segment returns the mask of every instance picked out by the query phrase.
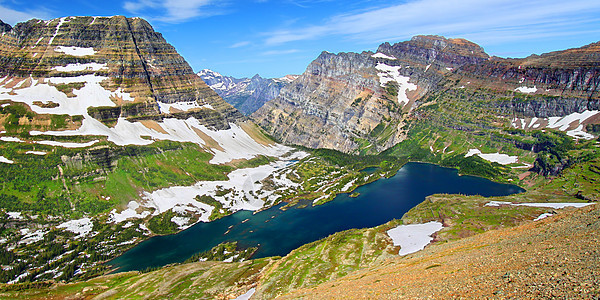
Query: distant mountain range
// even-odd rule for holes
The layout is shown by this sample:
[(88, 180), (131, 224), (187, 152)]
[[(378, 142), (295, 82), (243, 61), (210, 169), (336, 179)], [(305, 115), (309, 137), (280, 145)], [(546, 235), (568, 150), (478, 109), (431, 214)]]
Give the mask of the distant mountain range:
[(204, 69), (196, 74), (208, 85), (227, 102), (232, 105), (246, 115), (250, 115), (264, 105), (268, 101), (278, 96), (281, 89), (298, 77), (298, 75), (289, 75), (279, 78), (262, 78), (257, 74), (251, 78), (236, 78), (229, 76), (225, 76), (217, 72), (208, 69)]

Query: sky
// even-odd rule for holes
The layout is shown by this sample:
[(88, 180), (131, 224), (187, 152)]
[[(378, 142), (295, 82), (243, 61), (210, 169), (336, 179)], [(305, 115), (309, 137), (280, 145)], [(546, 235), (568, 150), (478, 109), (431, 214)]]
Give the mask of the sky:
[(0, 0), (0, 19), (12, 25), (33, 18), (44, 20), (67, 16), (101, 16), (124, 15), (130, 17), (143, 17), (175, 47), (196, 72), (206, 68), (234, 77), (250, 77), (258, 73), (263, 77), (279, 77), (289, 74), (300, 74), (323, 50), (334, 53), (376, 51), (378, 45), (384, 42), (394, 43), (408, 40), (415, 35), (430, 34), (456, 38), (465, 38), (482, 46), (488, 54), (503, 57), (520, 57), (577, 47), (600, 41), (600, 1), (596, 0), (532, 0), (408, 0), (402, 1), (380, 0), (164, 0), (104, 0), (100, 1), (78, 0)]

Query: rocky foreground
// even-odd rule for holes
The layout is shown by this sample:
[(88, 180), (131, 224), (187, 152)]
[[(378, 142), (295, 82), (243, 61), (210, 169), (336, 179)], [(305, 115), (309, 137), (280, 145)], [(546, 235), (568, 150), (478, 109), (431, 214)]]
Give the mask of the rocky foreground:
[(600, 237), (600, 205), (594, 205), (586, 208), (567, 210), (553, 217), (511, 228), (496, 230), (452, 242), (433, 245), (407, 258), (399, 258), (375, 268), (364, 269), (334, 281), (325, 283), (315, 288), (295, 291), (281, 298), (288, 299), (347, 299), (351, 298), (406, 299), (426, 298), (441, 299), (459, 298), (512, 299), (597, 299), (600, 295)]

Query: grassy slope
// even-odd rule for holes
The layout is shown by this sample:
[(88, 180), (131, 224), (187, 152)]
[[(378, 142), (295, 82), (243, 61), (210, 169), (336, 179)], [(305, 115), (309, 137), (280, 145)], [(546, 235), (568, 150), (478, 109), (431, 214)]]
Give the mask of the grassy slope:
[(597, 258), (599, 240), (597, 233), (600, 228), (600, 207), (595, 205), (578, 210), (570, 209), (556, 216), (537, 222), (529, 222), (520, 226), (490, 231), (475, 236), (446, 243), (438, 243), (412, 255), (391, 260), (374, 268), (366, 268), (339, 279), (318, 286), (292, 292), (281, 299), (346, 299), (350, 298), (403, 299), (429, 298), (440, 299), (458, 298), (463, 299), (595, 299), (600, 296), (600, 264)]
[[(48, 289), (29, 290), (25, 293), (8, 291), (0, 296), (37, 298), (47, 294), (64, 296), (80, 293), (86, 288), (85, 296), (109, 292), (116, 298), (128, 297), (138, 293), (145, 293), (155, 282), (150, 279), (169, 275), (171, 286), (181, 288), (171, 296), (185, 298), (191, 295), (202, 298), (205, 289), (217, 290), (221, 292), (225, 290), (237, 295), (258, 284), (256, 295), (257, 299), (268, 299), (299, 289), (315, 287), (339, 278), (356, 278), (357, 272), (384, 268), (388, 265), (410, 265), (412, 257), (421, 257), (421, 254), (410, 255), (404, 258), (397, 258), (398, 248), (393, 246), (384, 232), (400, 224), (420, 223), (432, 220), (441, 221), (447, 226), (436, 234), (436, 241), (427, 253), (435, 257), (445, 257), (441, 249), (450, 249), (466, 238), (479, 239), (480, 233), (498, 229), (520, 226), (536, 227), (543, 222), (530, 222), (536, 217), (545, 212), (553, 212), (553, 209), (509, 206), (493, 207), (484, 206), (488, 201), (538, 202), (542, 201), (557, 202), (568, 201), (573, 202), (584, 201), (566, 194), (558, 195), (551, 187), (553, 183), (565, 180), (581, 186), (588, 185), (600, 179), (600, 174), (576, 177), (578, 181), (573, 181), (572, 173), (598, 163), (594, 161), (566, 169), (565, 174), (544, 186), (533, 188), (525, 193), (504, 197), (486, 198), (473, 196), (445, 195), (433, 195), (410, 211), (400, 220), (395, 220), (374, 228), (355, 229), (337, 233), (327, 238), (302, 246), (283, 258), (272, 258), (253, 261), (264, 266), (253, 280), (242, 283), (224, 283), (217, 280), (206, 282), (202, 287), (185, 283), (205, 276), (198, 271), (191, 277), (180, 275), (189, 273), (188, 268), (206, 270), (203, 263), (198, 264), (173, 266), (144, 274), (128, 273), (117, 276), (105, 276), (85, 282), (63, 285)], [(242, 263), (211, 263), (215, 266), (221, 266), (219, 270), (225, 274), (218, 278), (228, 280), (230, 272), (239, 272), (238, 268), (246, 268), (248, 262)], [(430, 273), (427, 268), (440, 263), (428, 259), (417, 262), (423, 267), (419, 276)], [(151, 295), (156, 298), (169, 295), (166, 288)], [(144, 282), (143, 287), (126, 288), (136, 282)], [(455, 262), (455, 268), (470, 270), (468, 266), (458, 267)], [(563, 213), (559, 213), (558, 218), (562, 218)], [(128, 281), (121, 280), (122, 276)]]

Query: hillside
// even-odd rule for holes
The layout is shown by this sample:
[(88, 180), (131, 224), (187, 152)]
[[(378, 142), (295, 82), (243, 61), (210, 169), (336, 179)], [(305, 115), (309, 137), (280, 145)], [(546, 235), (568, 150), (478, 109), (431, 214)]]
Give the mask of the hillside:
[[(561, 297), (597, 297), (600, 291), (596, 288), (599, 282), (597, 254), (600, 209), (597, 204), (581, 208), (557, 208), (507, 205), (493, 206), (494, 201), (517, 202), (531, 200), (551, 206), (555, 196), (540, 189), (528, 193), (492, 199), (474, 196), (433, 195), (401, 218), (374, 228), (348, 230), (298, 248), (282, 258), (276, 257), (232, 263), (214, 262), (197, 262), (165, 267), (148, 273), (130, 272), (98, 277), (84, 282), (65, 284), (42, 283), (20, 292), (26, 285), (4, 286), (0, 297), (36, 299), (46, 297), (63, 298), (83, 298), (94, 297), (114, 299), (134, 297), (192, 299), (233, 298), (252, 290), (253, 299), (294, 298), (329, 299), (365, 298), (466, 297), (522, 297), (529, 294), (544, 298)], [(434, 242), (422, 251), (399, 257), (397, 248), (385, 232), (401, 224), (412, 224), (425, 222), (432, 218), (443, 222), (446, 226), (434, 236)], [(481, 233), (466, 233), (474, 224)], [(559, 201), (576, 201), (562, 196)]]
[(600, 209), (596, 205), (589, 208), (565, 212), (551, 218), (507, 229), (492, 231), (446, 244), (438, 244), (410, 257), (390, 261), (384, 265), (358, 271), (340, 279), (310, 289), (296, 291), (284, 296), (280, 299), (323, 299), (378, 298), (411, 299), (424, 297), (439, 298), (566, 298), (593, 299), (600, 295), (598, 287), (600, 280), (599, 264), (597, 260), (599, 240), (596, 233), (600, 230)]
[[(14, 283), (26, 281), (65, 280), (95, 276), (108, 268), (100, 263), (112, 258), (151, 236), (177, 232), (199, 222), (207, 222), (240, 210), (256, 210), (273, 205), (294, 194), (287, 190), (299, 186), (285, 177), (286, 167), (308, 154), (274, 142), (237, 110), (228, 104), (205, 84), (169, 43), (142, 18), (109, 17), (67, 17), (50, 20), (31, 20), (14, 26), (4, 25), (0, 45), (0, 169), (2, 186), (0, 193), (1, 220), (0, 281)], [(267, 183), (271, 190), (249, 195)], [(274, 182), (270, 179), (277, 171), (281, 180)]]
[[(450, 94), (473, 103), (484, 103), (497, 109), (490, 117), (498, 119), (494, 127), (509, 125), (516, 128), (527, 129), (553, 128), (568, 132), (581, 138), (591, 138), (597, 135), (587, 133), (585, 125), (598, 123), (597, 117), (599, 101), (596, 89), (599, 80), (597, 69), (597, 45), (593, 44), (581, 48), (555, 52), (523, 59), (506, 59), (488, 56), (480, 46), (463, 39), (448, 39), (437, 36), (417, 36), (408, 41), (380, 45), (376, 53), (368, 52), (335, 54), (324, 52), (308, 66), (304, 74), (281, 91), (280, 95), (253, 114), (253, 119), (275, 137), (284, 142), (315, 148), (327, 148), (349, 153), (378, 153), (410, 138), (408, 134), (414, 128), (410, 122), (420, 117), (418, 110), (435, 103), (432, 98)], [(450, 129), (461, 129), (463, 125), (454, 125)]]

